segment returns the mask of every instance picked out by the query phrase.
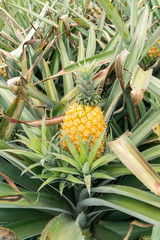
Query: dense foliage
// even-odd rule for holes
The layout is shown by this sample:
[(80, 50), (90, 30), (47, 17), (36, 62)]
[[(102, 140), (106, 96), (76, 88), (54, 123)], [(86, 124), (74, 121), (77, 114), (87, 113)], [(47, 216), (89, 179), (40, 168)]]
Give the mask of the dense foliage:
[[(160, 48), (159, 43), (160, 29), (159, 25), (160, 13), (159, 9), (160, 5), (158, 0), (145, 1), (129, 0), (118, 1), (100, 0), (51, 1), (43, 0), (5, 0), (1, 2), (0, 15), (0, 237), (5, 236), (7, 240), (12, 239), (36, 239), (40, 236), (40, 240), (83, 240), (160, 240), (160, 180), (159, 176), (160, 168), (160, 105), (159, 54)], [(82, 103), (88, 102), (89, 95), (94, 103), (94, 90), (97, 94), (96, 98), (97, 108), (102, 110), (107, 128), (97, 135), (96, 141), (92, 141), (92, 135), (98, 132), (96, 125), (102, 118), (95, 121), (95, 128), (91, 135), (84, 130), (85, 139), (77, 131), (76, 144), (67, 133), (70, 120), (65, 119), (65, 132), (61, 130), (61, 125), (68, 108), (73, 105), (79, 95)], [(82, 77), (80, 67), (93, 65), (96, 70), (89, 80), (91, 87), (85, 84), (86, 79)], [(103, 155), (97, 153), (103, 144)], [(95, 117), (89, 116), (94, 121)], [(80, 96), (79, 91), (84, 92)]]

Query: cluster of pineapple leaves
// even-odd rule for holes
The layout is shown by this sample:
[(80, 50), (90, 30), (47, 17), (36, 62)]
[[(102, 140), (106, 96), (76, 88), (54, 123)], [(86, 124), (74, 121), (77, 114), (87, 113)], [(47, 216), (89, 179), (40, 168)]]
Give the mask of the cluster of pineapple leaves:
[[(160, 240), (160, 181), (159, 177), (160, 169), (160, 100), (159, 59), (149, 56), (148, 52), (154, 44), (160, 50), (158, 42), (160, 34), (159, 21), (160, 17), (159, 0), (146, 1), (130, 0), (117, 1), (101, 0), (50, 1), (44, 0), (1, 0), (0, 20), (0, 69), (6, 69), (7, 77), (0, 72), (0, 235), (7, 239), (34, 240), (38, 237), (42, 240), (46, 239), (81, 240)], [(59, 135), (62, 120), (68, 105), (74, 102), (78, 93), (77, 84), (77, 72), (78, 66), (94, 64), (97, 71), (94, 77), (100, 85), (97, 98), (102, 100), (98, 103), (103, 110), (107, 126), (106, 132), (101, 134), (89, 153), (90, 136), (85, 146), (78, 132), (80, 152), (77, 151), (68, 136), (64, 134), (69, 150), (64, 152)], [(104, 156), (96, 159), (96, 153), (105, 134), (107, 136)]]

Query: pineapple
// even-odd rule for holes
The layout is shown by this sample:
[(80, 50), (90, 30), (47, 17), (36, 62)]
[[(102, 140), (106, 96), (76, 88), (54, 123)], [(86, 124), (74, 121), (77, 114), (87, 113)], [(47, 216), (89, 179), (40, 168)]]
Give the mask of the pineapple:
[[(160, 52), (155, 45), (148, 51), (149, 56), (150, 54), (151, 59), (152, 57), (156, 58), (160, 56)], [(158, 42), (159, 46), (160, 44), (160, 39)]]
[[(104, 119), (103, 113), (101, 109), (98, 105), (99, 99), (100, 101), (100, 96), (98, 95), (99, 85), (98, 81), (93, 81), (93, 76), (95, 73), (95, 68), (93, 64), (89, 64), (85, 63), (84, 66), (80, 66), (78, 70), (77, 78), (77, 82), (79, 93), (76, 102), (69, 106), (67, 111), (65, 112), (65, 116), (61, 125), (62, 129), (70, 139), (75, 146), (78, 152), (79, 150), (79, 146), (77, 130), (81, 137), (84, 144), (85, 144), (91, 135), (91, 138), (89, 147), (89, 151), (95, 143), (101, 133), (105, 130), (106, 126)], [(96, 159), (102, 156), (104, 152), (105, 146), (105, 140), (106, 136), (104, 135), (103, 139), (99, 148), (97, 152)], [(64, 150), (68, 150), (67, 144), (65, 140), (62, 131), (61, 133), (61, 137)]]
[[(2, 75), (5, 79), (6, 75), (7, 77), (6, 68), (3, 68), (1, 69), (0, 67), (0, 77)], [(0, 63), (2, 63), (2, 60), (0, 58)]]

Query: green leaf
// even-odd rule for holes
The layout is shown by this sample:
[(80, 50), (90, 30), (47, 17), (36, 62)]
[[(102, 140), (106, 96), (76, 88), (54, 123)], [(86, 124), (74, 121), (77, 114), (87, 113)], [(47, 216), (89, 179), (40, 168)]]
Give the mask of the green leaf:
[(78, 219), (75, 221), (69, 216), (65, 214), (61, 214), (50, 221), (45, 228), (40, 239), (41, 240), (46, 240), (48, 235), (50, 239), (55, 240), (75, 240), (84, 240), (84, 238), (82, 235), (81, 230), (78, 223)]
[(5, 50), (9, 52), (13, 51), (12, 50), (12, 48), (8, 46), (8, 45), (1, 41), (0, 42), (0, 48)]
[(61, 196), (63, 195), (63, 189), (64, 191), (66, 181), (60, 181), (59, 188)]
[(41, 91), (32, 84), (30, 83), (27, 84), (27, 89), (25, 89), (26, 93), (30, 96), (36, 99), (37, 99), (45, 104), (50, 107), (54, 107), (56, 103), (56, 102), (50, 99)]
[(101, 199), (99, 198), (94, 198), (86, 199), (80, 202), (78, 207), (80, 211), (84, 206), (88, 207), (91, 206), (95, 206), (102, 207), (103, 206), (112, 208), (124, 212), (124, 213), (140, 219), (144, 221), (149, 223), (154, 224), (160, 225), (160, 208), (159, 208), (143, 202), (127, 197), (115, 194), (109, 193), (110, 194), (105, 194)]
[(158, 10), (157, 6), (159, 6), (159, 1), (157, 0), (151, 0), (152, 6), (152, 7), (154, 10), (158, 18), (160, 18), (160, 14)]
[(8, 208), (1, 208), (0, 211), (1, 211), (0, 218), (0, 222), (4, 224), (14, 223), (18, 221), (21, 221), (30, 219), (40, 219), (49, 217), (52, 215), (47, 214), (47, 213), (36, 210), (30, 209), (20, 209), (12, 208), (14, 209)]
[(130, 171), (146, 186), (157, 195), (160, 195), (160, 187), (159, 189), (160, 183), (160, 179), (158, 175), (151, 167), (129, 138), (124, 134), (121, 137), (114, 141), (108, 143), (108, 144), (111, 149), (115, 154)]
[(38, 153), (41, 153), (41, 140), (39, 140), (36, 134), (35, 135), (33, 130), (34, 128), (29, 127), (24, 124), (23, 123), (23, 128), (30, 141), (33, 146), (33, 150)]
[[(19, 118), (24, 107), (24, 100), (19, 97), (16, 97), (13, 102), (10, 106), (6, 113), (7, 116), (17, 119)], [(16, 126), (16, 124), (14, 123), (8, 122), (7, 120), (3, 118), (2, 122), (0, 124), (0, 130), (1, 128), (0, 134), (0, 138), (4, 138), (5, 140), (9, 140), (10, 137)]]
[(41, 174), (37, 174), (34, 176), (31, 177), (34, 179), (45, 179), (53, 176), (53, 173), (45, 173)]
[(135, 145), (138, 146), (144, 141), (146, 140), (149, 135), (153, 132), (152, 128), (159, 122), (160, 122), (160, 110), (156, 110), (158, 111), (154, 111), (140, 126), (131, 134), (130, 138)]
[(94, 227), (93, 231), (93, 235), (95, 239), (100, 240), (123, 240), (123, 237), (117, 233), (113, 231), (102, 226), (100, 226), (96, 224)]
[(68, 174), (66, 178), (65, 179), (73, 183), (82, 184), (83, 184), (85, 183), (78, 178), (73, 176), (74, 175)]
[(63, 160), (67, 162), (76, 168), (80, 171), (80, 168), (78, 163), (73, 159), (69, 157), (62, 154), (58, 154), (54, 153), (52, 154), (54, 155), (58, 158)]
[[(119, 221), (117, 217), (117, 221), (103, 221), (103, 223), (102, 223), (104, 227), (113, 231), (119, 234), (124, 238), (126, 235), (130, 227), (130, 225), (132, 221), (133, 220), (127, 221)], [(134, 225), (133, 230), (131, 233), (130, 238), (130, 239), (134, 239), (134, 240), (139, 238), (139, 236), (146, 234), (152, 233), (151, 232), (152, 227), (145, 227), (145, 228)]]
[(145, 7), (141, 16), (138, 24), (134, 35), (131, 43), (128, 49), (128, 50), (130, 53), (127, 58), (126, 66), (128, 70), (133, 71), (133, 69), (135, 66), (140, 60), (141, 55), (143, 50), (146, 38), (147, 25), (148, 19), (148, 9), (149, 8)]
[(48, 146), (47, 139), (48, 141), (47, 136), (47, 128), (45, 122), (46, 116), (45, 114), (42, 120), (41, 135), (42, 140), (41, 144), (41, 148), (42, 148), (43, 145), (45, 150), (43, 153), (42, 149), (41, 152), (44, 154), (42, 155), (47, 155), (48, 150)]
[(91, 181), (91, 175), (84, 175), (85, 185), (86, 183), (87, 190), (90, 196)]
[(95, 171), (96, 169), (110, 162), (116, 158), (115, 155), (111, 154), (113, 155), (109, 154), (105, 154), (105, 155), (98, 159), (94, 162), (93, 163), (91, 167), (91, 172)]
[[(65, 46), (61, 37), (59, 37), (59, 41), (61, 53), (61, 57), (62, 67), (64, 68), (68, 66), (69, 64), (70, 66), (70, 64), (67, 52)], [(73, 88), (73, 82), (72, 75), (69, 73), (63, 76), (63, 81), (64, 95), (71, 91)]]
[[(54, 101), (58, 101), (58, 97), (56, 88), (55, 87), (54, 81), (51, 79), (49, 80), (44, 82), (45, 89), (47, 93), (48, 98)], [(45, 60), (43, 58), (42, 60), (42, 73), (43, 79), (47, 78), (51, 76), (49, 68)]]
[(88, 175), (90, 171), (90, 169), (89, 162), (86, 162), (83, 166), (82, 171), (84, 175)]
[(131, 10), (131, 25), (130, 32), (132, 37), (134, 35), (134, 31), (137, 24), (137, 0), (133, 1), (132, 1), (131, 5), (132, 3)]
[(92, 24), (91, 23), (90, 28), (88, 42), (87, 48), (86, 57), (87, 58), (91, 57), (95, 55), (96, 45), (96, 41), (94, 29)]
[(81, 137), (78, 131), (78, 139), (80, 151), (80, 157), (82, 166), (85, 162), (86, 160), (86, 156), (87, 152), (86, 154), (86, 148), (85, 148)]
[(27, 65), (27, 58), (26, 49), (24, 48), (22, 60), (21, 65), (22, 72), (22, 76), (26, 76), (24, 75), (26, 74), (28, 70)]
[(25, 169), (21, 174), (22, 175), (31, 169), (32, 169), (38, 166), (41, 166), (41, 163), (34, 163), (36, 164), (32, 164)]
[[(43, 158), (43, 155), (39, 154), (26, 150), (27, 151), (20, 149), (22, 150), (18, 149), (4, 149), (3, 151), (10, 153), (11, 153), (24, 156), (28, 157), (33, 160), (33, 161), (38, 160)], [(30, 144), (25, 144), (31, 149), (34, 147)]]
[(156, 146), (154, 146), (143, 151), (142, 154), (144, 158), (148, 161), (155, 159), (155, 158), (160, 157), (160, 146), (158, 145)]
[(126, 43), (129, 43), (131, 41), (131, 37), (129, 32), (126, 26), (123, 22), (121, 18), (110, 1), (108, 0), (97, 0), (97, 1), (101, 6), (106, 13), (109, 19), (111, 20), (119, 34), (120, 34), (123, 39), (124, 36), (124, 41), (125, 39)]
[(50, 70), (51, 74), (53, 75), (57, 73), (59, 68), (59, 56), (60, 58), (58, 48), (56, 48), (56, 49), (53, 56), (51, 65)]
[(140, 190), (136, 188), (126, 186), (116, 185), (111, 185), (109, 186), (102, 186), (93, 188), (90, 190), (94, 192), (105, 193), (113, 193), (121, 195), (144, 202), (154, 206), (160, 208), (160, 201), (159, 197), (152, 194), (152, 193)]
[(8, 161), (19, 169), (23, 170), (27, 167), (25, 166), (30, 166), (28, 165), (33, 164), (33, 161), (29, 160), (31, 159), (26, 158), (22, 158), (18, 156), (11, 156), (13, 155), (6, 152), (0, 151), (0, 155), (5, 159), (8, 160)]
[(48, 176), (47, 181), (46, 179), (40, 187), (39, 187), (38, 191), (39, 191), (45, 186), (48, 184), (52, 183), (53, 181), (58, 179), (60, 177), (56, 175), (54, 175), (49, 177)]
[(31, 191), (37, 191), (38, 187), (39, 189), (40, 183), (39, 184), (38, 181), (35, 180), (30, 178), (30, 177), (25, 174), (22, 176), (21, 177), (21, 172), (18, 168), (13, 165), (15, 164), (11, 164), (6, 161), (4, 161), (0, 156), (0, 163), (1, 161), (0, 168), (0, 172), (1, 172), (9, 177), (13, 181), (20, 186)]
[(84, 0), (80, 0), (81, 4), (81, 6), (83, 14), (84, 15), (86, 11), (86, 1)]
[(159, 235), (160, 231), (160, 226), (155, 226), (157, 225), (153, 226), (153, 232), (152, 230), (151, 240), (160, 240), (160, 233)]
[[(130, 170), (123, 165), (121, 164), (109, 164), (106, 169), (106, 173), (110, 174), (111, 176), (116, 178), (120, 176), (127, 175), (128, 175), (132, 174)], [(151, 166), (154, 170), (155, 171), (159, 173), (160, 171), (160, 164), (151, 164)]]
[(100, 172), (97, 171), (93, 173), (92, 176), (94, 178), (107, 179), (113, 180), (116, 179), (111, 176), (103, 172), (98, 171)]
[(82, 65), (86, 62), (87, 63), (91, 63), (95, 62), (95, 66), (96, 65), (104, 63), (109, 62), (112, 60), (114, 52), (115, 52), (115, 50), (111, 50), (109, 51), (108, 51), (97, 54), (94, 56), (87, 58), (86, 57), (83, 61), (82, 59), (81, 61), (74, 64), (72, 64), (64, 68), (66, 69), (63, 69), (67, 72), (77, 70), (80, 63), (80, 65)]
[(160, 83), (159, 79), (153, 76), (152, 77), (147, 89), (154, 97), (159, 98), (160, 87)]
[(78, 56), (77, 60), (78, 62), (85, 59), (85, 50), (82, 37), (81, 33), (79, 33), (79, 45)]
[(6, 142), (1, 139), (0, 140), (0, 149), (13, 149), (13, 147), (12, 147), (6, 143)]
[[(70, 208), (64, 199), (62, 199), (61, 200), (60, 195), (58, 199), (55, 197), (48, 194), (40, 193), (40, 194), (33, 192), (24, 192), (24, 194), (33, 204), (32, 204), (27, 201), (19, 194), (12, 189), (8, 184), (0, 183), (0, 197), (8, 196), (9, 194), (10, 198), (7, 200), (1, 200), (2, 198), (0, 200), (0, 208), (12, 208), (21, 209), (22, 207), (28, 209), (36, 209), (42, 211), (47, 212), (51, 214), (55, 212), (64, 212), (70, 214)], [(14, 201), (12, 201), (10, 200), (12, 195), (14, 196)]]
[(88, 157), (88, 161), (90, 164), (91, 166), (92, 164), (95, 159), (98, 149), (101, 143), (104, 136), (106, 130), (104, 130), (100, 135), (92, 148), (90, 152)]
[[(146, 31), (148, 18), (148, 8), (144, 9), (143, 14), (142, 14), (136, 29), (136, 31), (133, 38), (131, 43), (130, 43), (128, 51), (131, 53), (128, 55), (124, 65), (125, 68), (132, 72), (137, 64), (138, 64), (140, 60), (140, 56), (142, 52), (144, 45), (146, 35)], [(109, 121), (110, 118), (112, 113), (117, 105), (119, 99), (122, 94), (122, 91), (119, 85), (119, 84), (118, 80), (116, 80), (113, 85), (112, 90), (107, 100), (107, 103), (105, 109), (107, 112), (105, 116), (105, 120), (108, 121)], [(131, 76), (129, 72), (125, 72), (124, 75), (124, 86), (126, 89), (126, 85), (127, 86)]]
[(1, 32), (4, 26), (4, 21), (1, 17), (0, 20), (0, 30)]
[(69, 138), (65, 133), (65, 132), (62, 131), (65, 139), (67, 143), (67, 145), (73, 157), (77, 163), (81, 166), (82, 165), (80, 160), (80, 156), (74, 145)]
[(41, 234), (42, 231), (47, 223), (50, 219), (52, 217), (43, 218), (45, 217), (41, 218), (25, 220), (21, 221), (18, 221), (14, 223), (2, 226), (10, 229), (14, 231), (17, 235), (18, 236), (18, 240), (22, 240), (28, 238), (33, 237), (33, 236)]
[(49, 171), (58, 172), (68, 173), (77, 175), (81, 175), (81, 174), (77, 169), (69, 167), (53, 167), (55, 168), (50, 168)]

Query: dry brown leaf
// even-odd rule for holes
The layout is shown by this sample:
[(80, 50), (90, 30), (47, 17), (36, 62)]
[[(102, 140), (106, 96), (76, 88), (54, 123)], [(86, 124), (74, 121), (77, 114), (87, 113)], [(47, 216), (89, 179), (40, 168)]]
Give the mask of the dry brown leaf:
[(75, 49), (76, 47), (76, 46), (73, 40), (72, 39), (71, 34), (70, 25), (67, 13), (66, 15), (61, 16), (60, 19), (62, 20), (65, 30), (67, 36), (71, 44)]
[(116, 114), (123, 110), (125, 105), (125, 91), (124, 78), (124, 74), (123, 70), (125, 61), (127, 56), (130, 53), (125, 49), (116, 57), (115, 62), (115, 67), (116, 77), (117, 77), (120, 84), (122, 90), (123, 100), (123, 104), (121, 108), (114, 112), (114, 114)]
[(138, 107), (137, 109), (138, 104), (142, 101), (145, 90), (146, 89), (137, 90), (131, 83), (131, 89), (132, 89), (130, 94), (131, 96), (131, 98), (133, 102), (135, 115), (137, 123), (139, 124), (139, 116)]
[(26, 82), (25, 78), (21, 77), (16, 77), (11, 79), (10, 79), (7, 81), (8, 85), (13, 93), (15, 93), (19, 96), (31, 107), (36, 109), (39, 108), (48, 108), (50, 111), (50, 108), (48, 106), (44, 105), (37, 106), (33, 105), (31, 105), (27, 96), (24, 90), (25, 87), (27, 90), (27, 80)]
[[(42, 120), (28, 121), (22, 121), (17, 119), (11, 118), (5, 115), (1, 109), (0, 111), (0, 115), (1, 115), (8, 121), (12, 123), (21, 123), (34, 127), (41, 127), (42, 125)], [(45, 124), (46, 126), (50, 126), (61, 123), (62, 122), (63, 122), (64, 115), (60, 115), (62, 116), (59, 116), (51, 118), (46, 118), (45, 120)]]
[(75, 71), (76, 70), (71, 71), (67, 71), (67, 72), (63, 69), (56, 74), (49, 77), (38, 82), (34, 83), (34, 85), (37, 85), (46, 81), (51, 80), (49, 79), (55, 80), (56, 78), (65, 74), (71, 73)]
[(15, 25), (15, 26), (21, 30), (23, 33), (24, 31), (24, 29), (19, 25), (17, 23), (12, 17), (4, 8), (0, 8), (0, 14), (1, 12), (5, 15), (4, 16), (3, 18), (5, 22), (5, 18), (9, 18), (10, 19), (9, 22), (12, 21)]
[(3, 240), (3, 239), (6, 240), (18, 240), (18, 238), (16, 234), (16, 233), (11, 230), (7, 228), (4, 228), (0, 227), (0, 239)]
[[(40, 50), (46, 45), (49, 38), (53, 32), (53, 31), (55, 28), (55, 26), (53, 26), (50, 31), (47, 37), (45, 38), (43, 42), (40, 46), (36, 51), (37, 52)], [(42, 38), (41, 39), (42, 41)]]
[[(5, 41), (6, 39), (10, 41), (16, 45), (19, 46), (20, 44), (13, 38), (8, 34), (6, 32), (2, 31), (1, 30), (0, 34), (3, 38)], [(13, 47), (12, 48), (13, 50)]]
[(11, 58), (13, 60), (18, 63), (19, 61), (13, 56), (8, 52), (2, 49), (0, 49), (0, 53), (6, 56), (7, 57)]
[(131, 93), (130, 93), (132, 101), (133, 101), (134, 109), (135, 114), (137, 123), (138, 123), (139, 118), (139, 114), (137, 106), (142, 101), (144, 93), (148, 86), (151, 78), (152, 76), (153, 69), (148, 69), (150, 70), (144, 71), (138, 64), (134, 69), (131, 79), (130, 85), (132, 90), (131, 89)]
[(130, 223), (130, 227), (128, 232), (124, 239), (122, 240), (128, 240), (132, 232), (134, 226), (143, 227), (145, 228), (153, 226), (150, 224), (143, 224), (135, 220), (136, 221), (134, 221)]
[[(16, 199), (20, 200), (21, 199), (20, 197), (22, 197), (26, 199), (29, 203), (32, 203), (31, 200), (22, 193), (21, 193), (13, 181), (7, 176), (1, 172), (0, 173), (0, 174), (11, 187), (12, 189), (16, 191), (16, 192), (20, 194), (20, 195), (21, 196), (17, 195), (19, 196), (16, 196)], [(15, 200), (15, 196), (14, 194), (12, 199), (12, 195), (8, 195), (10, 196), (3, 197), (3, 199), (4, 200), (5, 200), (4, 198), (6, 198), (7, 201), (12, 201), (13, 198)], [(0, 202), (2, 199), (2, 198), (0, 198)]]
[(24, 77), (29, 83), (29, 79), (30, 80), (33, 69), (38, 65), (41, 60), (48, 49), (52, 46), (55, 41), (56, 37), (46, 46), (46, 47), (44, 51), (39, 55), (34, 63), (27, 72), (25, 76)]

